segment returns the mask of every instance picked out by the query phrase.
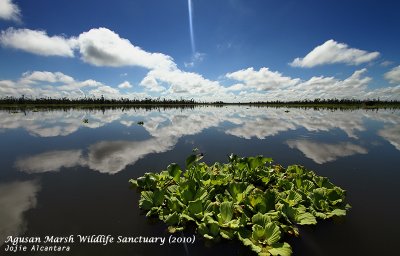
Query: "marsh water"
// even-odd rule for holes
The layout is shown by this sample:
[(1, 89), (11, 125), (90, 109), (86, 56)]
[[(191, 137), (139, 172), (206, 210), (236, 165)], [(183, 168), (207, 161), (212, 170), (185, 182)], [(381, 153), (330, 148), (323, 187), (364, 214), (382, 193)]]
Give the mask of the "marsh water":
[[(36, 252), (5, 252), (7, 236), (33, 237), (83, 235), (105, 235), (129, 237), (169, 237), (166, 226), (157, 220), (149, 220), (138, 208), (139, 193), (129, 187), (128, 179), (138, 177), (149, 171), (160, 171), (173, 161), (183, 166), (185, 159), (195, 147), (204, 153), (206, 162), (226, 162), (228, 154), (233, 153), (243, 156), (262, 155), (270, 157), (282, 165), (301, 164), (321, 175), (329, 177), (331, 181), (347, 191), (347, 200), (353, 206), (345, 218), (318, 222), (317, 226), (300, 228), (300, 237), (289, 239), (295, 255), (392, 255), (400, 253), (397, 247), (400, 210), (399, 202), (400, 186), (400, 110), (336, 110), (229, 106), (225, 107), (203, 107), (176, 109), (123, 109), (24, 111), (0, 111), (0, 255), (252, 255), (251, 251), (236, 241), (225, 241), (215, 244), (207, 243), (199, 237), (191, 244), (177, 244), (115, 243), (106, 245), (74, 242), (70, 245), (70, 251), (62, 253)], [(191, 230), (174, 235), (186, 237), (193, 236)]]

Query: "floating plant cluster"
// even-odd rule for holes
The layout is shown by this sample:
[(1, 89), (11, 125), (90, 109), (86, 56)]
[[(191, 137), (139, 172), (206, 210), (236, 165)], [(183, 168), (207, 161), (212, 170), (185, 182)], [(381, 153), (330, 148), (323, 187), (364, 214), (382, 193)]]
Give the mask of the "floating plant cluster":
[(331, 183), (326, 177), (321, 177), (299, 165), (291, 165), (285, 169), (281, 165), (272, 165), (272, 159), (260, 156), (243, 158), (235, 155), (231, 155), (227, 164), (216, 163), (210, 166), (200, 161), (202, 154), (193, 154), (187, 158), (185, 172), (176, 164), (170, 164), (167, 169), (158, 173), (147, 173), (137, 179), (131, 179), (130, 183), (141, 190), (141, 197), (139, 201), (139, 207), (147, 212), (147, 217), (156, 216), (168, 225), (168, 230), (172, 233), (183, 229), (189, 225), (195, 225), (198, 234), (206, 239), (217, 240), (222, 238), (227, 239), (237, 239), (260, 255), (292, 255), (291, 245), (284, 241), (286, 236), (299, 236), (298, 225), (313, 225), (317, 223), (317, 219), (326, 219), (336, 216), (344, 216), (350, 206), (344, 202), (345, 196), (345, 191)]

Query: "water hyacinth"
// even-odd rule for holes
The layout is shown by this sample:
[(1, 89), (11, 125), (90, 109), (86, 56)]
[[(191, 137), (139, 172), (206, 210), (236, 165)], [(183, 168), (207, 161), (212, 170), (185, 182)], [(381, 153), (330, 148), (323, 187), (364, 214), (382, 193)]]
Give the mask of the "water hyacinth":
[(141, 197), (139, 201), (139, 207), (147, 212), (148, 217), (153, 216), (157, 217), (168, 225), (168, 230), (172, 233), (183, 229), (189, 224), (195, 224), (198, 234), (206, 239), (215, 240), (222, 239), (237, 239), (260, 255), (292, 255), (291, 245), (284, 241), (286, 236), (299, 236), (298, 225), (315, 225), (318, 219), (326, 219), (336, 216), (344, 216), (350, 207), (345, 201), (345, 191), (331, 183), (326, 177), (321, 177), (299, 165), (292, 165), (285, 168), (279, 165), (272, 165), (272, 159), (260, 156), (243, 158), (235, 155), (231, 155), (227, 164), (216, 163), (210, 166), (200, 161), (202, 154), (193, 154), (187, 158), (185, 172), (176, 164), (170, 164), (167, 169), (158, 173), (147, 173), (137, 179), (131, 179), (130, 183), (141, 190)]

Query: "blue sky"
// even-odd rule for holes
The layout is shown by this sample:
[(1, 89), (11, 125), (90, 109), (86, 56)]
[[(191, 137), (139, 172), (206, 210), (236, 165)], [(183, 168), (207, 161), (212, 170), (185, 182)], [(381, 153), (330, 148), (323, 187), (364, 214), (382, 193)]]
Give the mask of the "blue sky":
[(188, 0), (115, 0), (110, 3), (103, 1), (63, 1), (38, 0), (32, 1), (0, 0), (0, 96), (29, 96), (74, 97), (93, 96), (141, 98), (145, 97), (190, 98), (209, 101), (218, 100), (230, 101), (283, 100), (323, 98), (362, 98), (400, 99), (400, 40), (398, 11), (400, 6), (398, 1), (315, 0), (293, 1), (259, 0), (191, 0), (194, 41), (191, 43)]

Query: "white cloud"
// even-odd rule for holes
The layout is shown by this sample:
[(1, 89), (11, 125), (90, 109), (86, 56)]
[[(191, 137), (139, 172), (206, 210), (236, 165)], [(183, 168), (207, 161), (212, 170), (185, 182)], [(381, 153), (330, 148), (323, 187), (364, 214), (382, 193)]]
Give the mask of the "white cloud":
[(166, 88), (160, 85), (159, 84), (156, 79), (156, 78), (148, 74), (140, 83), (139, 85), (145, 87), (146, 90), (153, 92), (161, 92), (165, 90)]
[(390, 82), (391, 83), (400, 83), (400, 65), (396, 67), (395, 67), (388, 72), (384, 74), (384, 78)]
[(76, 41), (72, 38), (73, 39), (68, 39), (62, 36), (48, 36), (45, 31), (25, 29), (18, 29), (10, 28), (6, 30), (1, 32), (0, 39), (0, 44), (6, 47), (13, 48), (25, 51), (31, 53), (39, 55), (48, 56), (54, 56), (73, 57), (74, 55), (73, 49), (75, 45)]
[(18, 22), (20, 22), (21, 17), (21, 13), (19, 7), (10, 0), (0, 0), (0, 19), (11, 20)]
[[(226, 77), (242, 82), (226, 88), (227, 91), (242, 90), (239, 94), (241, 102), (258, 101), (272, 101), (279, 100), (283, 101), (311, 99), (319, 98), (326, 99), (339, 98), (337, 99), (349, 98), (364, 99), (379, 98), (385, 100), (400, 100), (400, 85), (395, 87), (384, 87), (370, 90), (368, 86), (372, 79), (371, 77), (365, 76), (367, 69), (363, 69), (357, 70), (347, 78), (343, 80), (338, 79), (334, 77), (314, 76), (307, 80), (303, 80), (296, 78), (286, 77), (278, 72), (273, 72), (266, 68), (262, 68), (258, 71), (254, 71), (253, 67), (245, 70), (240, 70), (236, 72), (226, 74)], [(268, 90), (265, 92), (262, 90)]]
[(261, 67), (259, 71), (255, 71), (252, 67), (250, 68), (241, 70), (231, 73), (226, 74), (227, 78), (242, 82), (244, 82), (245, 87), (249, 89), (255, 89), (258, 91), (263, 91), (272, 89), (283, 86), (291, 86), (297, 84), (301, 79), (291, 79), (293, 78), (283, 76), (280, 72), (273, 72), (266, 68), (262, 68)]
[(358, 154), (367, 154), (367, 150), (362, 147), (348, 142), (344, 142), (335, 144), (324, 143), (311, 141), (302, 139), (298, 140), (290, 140), (286, 142), (291, 149), (296, 148), (302, 152), (305, 156), (311, 159), (318, 164), (322, 164), (328, 162), (334, 161), (339, 158), (353, 155)]
[[(298, 100), (320, 98), (364, 98), (399, 99), (399, 87), (385, 87), (373, 90), (367, 89), (371, 78), (365, 76), (366, 69), (357, 70), (350, 76), (343, 80), (332, 77), (319, 76), (304, 80), (287, 76), (277, 71), (272, 71), (265, 66), (256, 71), (252, 67), (225, 74), (226, 78), (237, 81), (229, 85), (224, 86), (218, 81), (210, 80), (197, 73), (184, 71), (178, 68), (170, 56), (160, 53), (151, 53), (143, 50), (107, 28), (98, 28), (82, 33), (77, 37), (49, 36), (43, 31), (11, 28), (1, 32), (0, 41), (2, 45), (42, 55), (74, 56), (74, 50), (79, 50), (82, 61), (97, 66), (109, 66), (113, 67), (128, 66), (136, 66), (145, 68), (150, 70), (139, 84), (147, 92), (151, 92), (167, 98), (177, 99), (182, 98), (189, 99), (193, 98), (199, 101), (223, 101), (232, 102), (290, 100)], [(73, 98), (93, 95), (97, 96), (134, 98), (138, 97), (139, 93), (121, 93), (120, 89), (130, 88), (131, 84), (125, 82), (113, 87), (93, 80), (77, 81), (70, 77), (59, 72), (34, 71), (36, 72), (24, 74), (19, 81), (1, 80), (0, 94), (8, 96), (32, 95), (30, 96), (67, 97)], [(358, 64), (374, 58), (380, 54), (376, 52), (372, 53), (350, 48), (346, 45), (330, 40), (317, 47), (304, 58), (297, 61), (304, 66), (311, 66), (326, 63), (344, 62), (350, 64)], [(398, 67), (385, 74), (385, 78), (394, 83), (398, 78)], [(195, 61), (200, 61), (204, 58), (204, 54), (196, 53), (193, 57)]]
[(125, 81), (117, 86), (119, 87), (117, 88), (124, 89), (128, 89), (133, 87), (130, 83), (129, 81)]
[(331, 39), (327, 41), (323, 44), (316, 47), (303, 58), (296, 58), (289, 64), (294, 67), (304, 67), (308, 68), (320, 65), (338, 63), (343, 63), (351, 65), (360, 65), (358, 64), (369, 62), (375, 59), (379, 56), (379, 52), (369, 52), (362, 50), (351, 48), (346, 44), (337, 42)]
[(175, 69), (176, 65), (170, 56), (160, 53), (151, 53), (143, 50), (139, 47), (132, 44), (129, 40), (122, 38), (114, 32), (106, 28), (96, 28), (82, 33), (77, 37), (73, 37), (67, 38), (63, 36), (48, 36), (46, 32), (41, 30), (19, 29), (10, 28), (1, 32), (0, 40), (0, 44), (4, 46), (21, 50), (39, 55), (48, 56), (55, 56), (74, 57), (74, 49), (78, 49), (84, 62), (97, 66), (121, 67), (124, 66), (137, 66), (149, 69)]
[[(117, 99), (122, 97), (125, 98), (144, 98), (149, 96), (145, 93), (125, 92), (116, 86), (110, 86), (95, 80), (91, 79), (80, 81), (73, 78), (60, 72), (38, 71), (34, 71), (32, 72), (25, 72), (17, 81), (5, 80), (0, 80), (0, 94), (3, 96), (8, 96), (19, 97), (22, 95), (35, 98), (47, 97), (58, 98), (66, 97), (72, 99), (85, 97), (101, 97), (102, 95), (106, 98), (112, 98)], [(123, 83), (118, 86), (128, 86), (128, 83)]]
[(165, 69), (174, 68), (176, 65), (170, 56), (160, 53), (150, 53), (143, 50), (139, 47), (132, 44), (129, 40), (122, 38), (114, 32), (106, 28), (98, 28), (96, 29), (92, 29), (79, 35), (78, 39), (79, 49), (83, 61), (96, 66), (108, 66), (112, 67), (131, 66), (137, 66), (149, 69), (161, 68)]
[(391, 61), (384, 61), (380, 63), (381, 66), (386, 67), (391, 65), (394, 63)]
[(180, 94), (188, 94), (189, 97), (195, 95), (202, 95), (213, 94), (224, 89), (222, 87), (218, 82), (209, 80), (205, 78), (199, 74), (191, 72), (186, 72), (178, 69), (170, 70), (156, 69), (151, 71), (150, 71), (140, 84), (151, 90), (157, 88), (161, 86), (160, 84), (169, 85), (168, 93), (171, 95)]
[(31, 84), (35, 84), (39, 82), (43, 82), (56, 83), (58, 82), (63, 83), (71, 83), (75, 82), (74, 78), (71, 77), (60, 72), (37, 71), (33, 71), (35, 72), (28, 72), (24, 73), (22, 78), (21, 78), (20, 82), (25, 83)]

